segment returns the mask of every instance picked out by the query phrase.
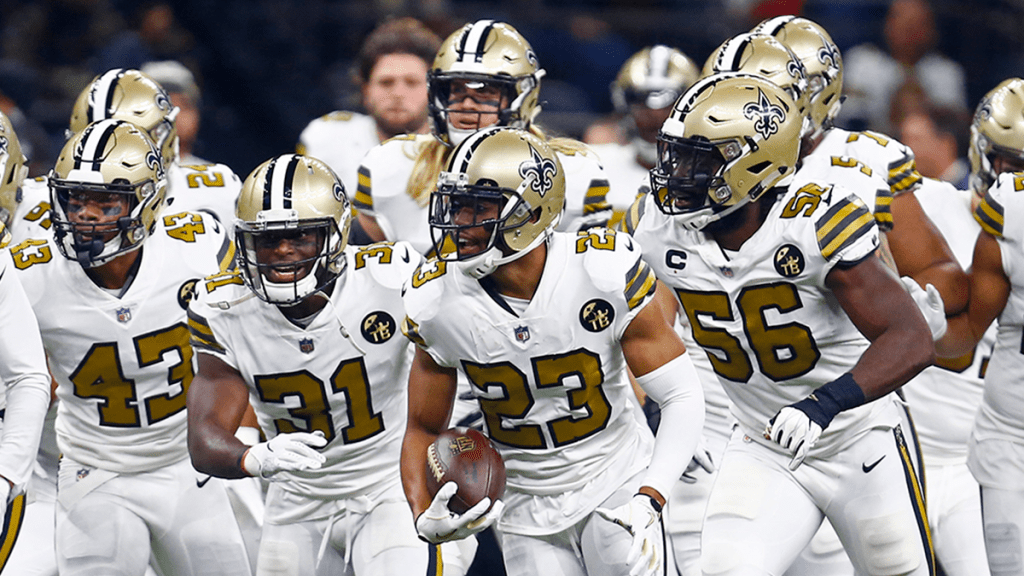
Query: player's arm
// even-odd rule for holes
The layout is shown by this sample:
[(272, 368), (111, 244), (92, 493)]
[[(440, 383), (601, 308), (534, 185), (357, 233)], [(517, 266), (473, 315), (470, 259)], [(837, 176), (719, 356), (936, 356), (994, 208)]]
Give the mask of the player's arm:
[(242, 467), (243, 457), (249, 447), (236, 437), (235, 433), (249, 404), (247, 386), (238, 371), (216, 356), (206, 353), (198, 353), (199, 368), (188, 391), (187, 400), (188, 428), (188, 446), (193, 466), (200, 472), (223, 478), (241, 478), (249, 476)]
[(425, 466), (427, 450), (439, 433), (447, 428), (455, 399), (457, 379), (455, 369), (439, 366), (427, 352), (417, 346), (409, 377), (408, 420), (401, 452), (401, 477), (406, 496), (411, 507), (414, 518), (418, 518), (431, 504), (432, 498), (427, 489)]
[(374, 216), (361, 212), (357, 212), (357, 220), (359, 225), (372, 242), (377, 242), (386, 241), (387, 239), (382, 229)]
[(967, 275), (959, 265), (945, 240), (934, 224), (927, 216), (913, 192), (894, 196), (892, 203), (893, 228), (886, 235), (890, 251), (901, 276), (910, 276), (922, 286), (933, 284), (942, 297), (947, 316), (954, 316), (965, 310), (968, 303), (970, 282)]
[(668, 321), (657, 299), (639, 311), (626, 328), (620, 342), (625, 359), (637, 382), (651, 398), (659, 404), (662, 416), (656, 439), (653, 458), (639, 491), (663, 505), (671, 488), (681, 476), (697, 447), (705, 415), (703, 392), (696, 372), (682, 342)]
[(958, 357), (968, 353), (974, 348), (989, 326), (1002, 311), (1008, 301), (1011, 289), (1011, 283), (1003, 268), (1001, 252), (998, 240), (989, 233), (981, 231), (976, 241), (970, 274), (970, 300), (967, 312), (949, 320), (946, 335), (935, 343), (937, 355), (944, 357)]
[(871, 343), (850, 372), (867, 403), (896, 389), (930, 364), (934, 358), (931, 334), (926, 322), (912, 298), (900, 283), (877, 258), (866, 258), (854, 266), (833, 268), (826, 278), (826, 285), (834, 294), (853, 323)]

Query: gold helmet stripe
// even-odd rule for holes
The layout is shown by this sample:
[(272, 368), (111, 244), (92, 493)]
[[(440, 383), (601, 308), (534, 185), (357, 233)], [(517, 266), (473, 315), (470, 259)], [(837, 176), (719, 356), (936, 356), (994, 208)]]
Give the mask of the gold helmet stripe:
[(110, 70), (99, 77), (93, 84), (88, 100), (88, 106), (87, 113), (90, 121), (95, 122), (108, 118), (113, 113), (113, 100), (115, 88), (124, 74), (125, 70), (119, 68)]
[(486, 42), (494, 25), (495, 20), (479, 20), (471, 25), (462, 38), (457, 49), (459, 62), (465, 62), (478, 63), (482, 61), (486, 46)]

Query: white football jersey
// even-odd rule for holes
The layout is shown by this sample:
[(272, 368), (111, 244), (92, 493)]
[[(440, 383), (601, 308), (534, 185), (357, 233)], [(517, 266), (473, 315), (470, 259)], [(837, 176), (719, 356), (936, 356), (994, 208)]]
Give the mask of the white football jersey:
[[(407, 318), (402, 330), (440, 365), (457, 369), (467, 376), (485, 417), (485, 428), (505, 461), (508, 489), (502, 527), (521, 533), (558, 531), (561, 523), (578, 521), (632, 476), (648, 466), (654, 437), (639, 415), (619, 340), (632, 319), (653, 297), (656, 277), (642, 260), (639, 245), (626, 234), (600, 228), (574, 234), (556, 233), (550, 238), (544, 271), (534, 296), (519, 314), (501, 297), (492, 297), (482, 283), (461, 272), (458, 263), (430, 260), (418, 270), (407, 287), (405, 298)], [(560, 503), (562, 509), (542, 510), (545, 499), (575, 492), (576, 496)]]
[(605, 143), (588, 145), (599, 156), (609, 183), (609, 188), (607, 199), (618, 219), (633, 203), (641, 192), (640, 187), (650, 187), (649, 170), (638, 163), (636, 146), (632, 144)]
[(59, 450), (74, 461), (110, 471), (128, 473), (154, 470), (187, 457), (185, 398), (195, 367), (186, 321), (186, 305), (195, 281), (229, 264), (235, 252), (221, 225), (208, 215), (187, 214), (159, 218), (152, 236), (145, 241), (136, 277), (120, 299), (95, 285), (78, 263), (63, 257), (51, 239), (29, 239), (12, 246), (9, 253), (36, 314), (52, 374), (58, 384), (59, 409), (56, 429)]
[(321, 160), (334, 170), (351, 196), (358, 183), (358, 169), (366, 152), (380, 143), (375, 120), (368, 115), (346, 111), (334, 111), (310, 122), (301, 133), (296, 147), (297, 153), (314, 157)]
[[(996, 327), (992, 324), (972, 352), (960, 358), (950, 359), (937, 358), (935, 366), (927, 368), (901, 388), (911, 408), (922, 451), (929, 462), (962, 463), (966, 461), (968, 439), (983, 392), (983, 380), (995, 340)], [(977, 221), (972, 217), (970, 192), (956, 189), (952, 184), (924, 177), (921, 187), (914, 193), (925, 212), (941, 233), (952, 250), (960, 266), (966, 270), (971, 264), (975, 242), (981, 228)]]
[(892, 229), (893, 221), (891, 211), (891, 205), (893, 194), (884, 176), (856, 158), (841, 156), (832, 156), (822, 153), (815, 153), (801, 159), (798, 169), (800, 175), (806, 180), (837, 185), (856, 195), (874, 215), (876, 223), (881, 231), (888, 231)]
[(909, 147), (891, 137), (873, 131), (853, 132), (837, 128), (832, 128), (826, 132), (824, 137), (809, 156), (819, 155), (832, 156), (848, 159), (853, 158), (865, 165), (888, 182), (890, 192), (892, 197), (914, 190), (920, 185), (922, 178), (916, 167), (916, 163), (913, 153)]
[(1021, 351), (1024, 322), (1024, 193), (1024, 173), (1006, 173), (1000, 175), (974, 213), (983, 230), (996, 237), (1000, 250), (1003, 270), (1012, 285), (1006, 304), (998, 318), (995, 346), (985, 376), (983, 400), (975, 422), (974, 435), (980, 441), (991, 439), (1009, 440), (1018, 443), (1024, 440), (1024, 390), (1020, 385), (1020, 378), (1024, 371), (1024, 356)]
[(20, 189), (21, 198), (12, 221), (11, 231), (14, 244), (28, 238), (45, 238), (52, 233), (52, 223), (50, 219), (51, 202), (47, 176), (38, 177), (24, 180)]
[[(713, 369), (731, 401), (733, 413), (747, 436), (776, 450), (780, 449), (762, 436), (768, 421), (783, 407), (801, 400), (819, 387), (850, 371), (869, 344), (825, 285), (825, 277), (836, 265), (850, 265), (872, 256), (879, 244), (878, 231), (869, 210), (856, 196), (839, 187), (807, 180), (798, 171), (793, 182), (775, 201), (761, 227), (735, 252), (727, 252), (702, 232), (691, 231), (660, 211), (650, 193), (638, 201), (627, 215), (625, 224), (644, 248), (644, 257), (662, 281), (673, 289), (692, 328), (692, 339), (705, 350)], [(848, 440), (870, 427), (898, 423), (898, 412), (891, 396), (839, 413), (809, 454), (816, 456), (832, 455)]]
[(228, 167), (222, 164), (182, 165), (175, 163), (167, 170), (167, 181), (168, 185), (166, 205), (162, 213), (168, 215), (186, 212), (204, 212), (212, 215), (229, 228), (233, 226), (236, 203), (242, 184), (237, 175)]
[(347, 270), (335, 283), (329, 302), (306, 329), (288, 320), (276, 306), (262, 301), (244, 284), (238, 271), (207, 277), (196, 286), (197, 297), (190, 305), (188, 321), (196, 351), (214, 355), (238, 371), (249, 387), (250, 398), (262, 430), (268, 439), (283, 433), (322, 431), (329, 443), (319, 450), (327, 459), (320, 469), (280, 473), (287, 478), (278, 484), (285, 490), (309, 499), (330, 500), (353, 498), (399, 481), (399, 459), (406, 423), (408, 374), (413, 348), (399, 330), (404, 314), (401, 296), (402, 285), (419, 265), (421, 256), (406, 242), (346, 247)]
[[(405, 192), (412, 173), (417, 152), (421, 146), (434, 139), (433, 135), (403, 135), (391, 139), (372, 149), (366, 154), (360, 167), (357, 191), (353, 200), (354, 207), (375, 217), (388, 240), (406, 240), (423, 254), (431, 253), (433, 247), (428, 220), (428, 206), (422, 206)], [(609, 216), (606, 200), (608, 185), (603, 169), (594, 154), (582, 151), (572, 154), (556, 153), (565, 172), (566, 190), (566, 205), (558, 229), (573, 232), (589, 225), (604, 224)]]
[[(6, 411), (0, 414), (0, 428), (3, 432), (0, 454), (0, 475), (20, 489), (28, 481), (36, 458), (40, 439), (39, 434), (50, 400), (50, 379), (36, 322), (22, 286), (9, 261), (5, 255), (0, 261), (0, 327), (0, 398)], [(8, 410), (8, 398), (19, 405), (17, 419)]]

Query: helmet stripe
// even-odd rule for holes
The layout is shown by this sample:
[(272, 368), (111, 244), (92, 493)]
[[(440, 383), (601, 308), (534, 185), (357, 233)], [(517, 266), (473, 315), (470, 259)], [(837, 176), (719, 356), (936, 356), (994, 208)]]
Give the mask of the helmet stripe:
[(94, 83), (90, 94), (88, 98), (88, 103), (87, 114), (92, 122), (94, 122), (108, 118), (113, 104), (114, 90), (120, 79), (124, 74), (125, 70), (119, 68), (110, 70), (102, 75)]
[(466, 173), (469, 169), (469, 163), (476, 149), (485, 140), (491, 135), (500, 130), (500, 127), (494, 126), (476, 132), (468, 137), (455, 151), (450, 163), (452, 173)]
[(656, 45), (651, 49), (649, 59), (649, 76), (653, 78), (664, 79), (668, 79), (669, 68), (671, 53), (671, 49), (663, 45)]
[(486, 46), (486, 42), (494, 25), (494, 20), (480, 20), (471, 25), (471, 26), (463, 36), (458, 52), (459, 56), (458, 61), (465, 62), (472, 56), (474, 62), (481, 63)]
[[(269, 210), (274, 208), (287, 209), (292, 209), (292, 186), (297, 168), (301, 158), (293, 154), (287, 154), (275, 158), (269, 163), (264, 181), (263, 200), (263, 210)], [(283, 169), (279, 164), (282, 160), (286, 163)]]
[(98, 172), (102, 163), (101, 153), (106, 149), (107, 144), (113, 136), (115, 129), (121, 122), (113, 120), (107, 120), (92, 124), (87, 127), (80, 142), (80, 148), (74, 155), (74, 169), (83, 169), (83, 163), (91, 164), (89, 170)]

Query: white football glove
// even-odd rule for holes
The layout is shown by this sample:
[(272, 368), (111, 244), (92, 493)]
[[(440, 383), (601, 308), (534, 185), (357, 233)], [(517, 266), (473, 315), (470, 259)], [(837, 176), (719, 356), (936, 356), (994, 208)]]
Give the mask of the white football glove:
[(279, 472), (319, 469), (326, 460), (325, 456), (310, 447), (321, 448), (328, 444), (322, 431), (316, 431), (312, 434), (300, 432), (280, 434), (267, 442), (258, 443), (250, 447), (243, 456), (242, 467), (250, 476), (257, 476), (270, 480), (279, 480), (273, 477)]
[(602, 517), (623, 527), (634, 537), (626, 560), (630, 566), (629, 576), (653, 576), (661, 571), (665, 558), (663, 528), (660, 518), (661, 514), (653, 508), (651, 496), (643, 494), (635, 494), (628, 503), (613, 509), (599, 508), (595, 510)]
[(795, 470), (802, 463), (810, 450), (822, 434), (822, 427), (810, 419), (805, 412), (787, 405), (779, 411), (769, 422), (764, 433), (765, 438), (773, 441), (794, 455), (788, 469)]
[(944, 309), (944, 303), (938, 290), (931, 284), (927, 284), (926, 288), (922, 289), (918, 283), (910, 277), (905, 276), (900, 279), (925, 318), (931, 332), (933, 340), (940, 340), (947, 330), (947, 321)]
[(443, 485), (437, 492), (428, 508), (415, 521), (417, 532), (422, 539), (434, 544), (466, 538), (482, 531), (493, 524), (500, 516), (504, 508), (504, 503), (500, 500), (496, 500), (490, 510), (490, 498), (486, 497), (461, 515), (448, 510), (448, 503), (458, 490), (458, 484), (450, 481)]
[(702, 469), (709, 474), (715, 472), (715, 467), (712, 456), (707, 448), (703, 437), (701, 437), (694, 454), (692, 458), (680, 479), (685, 483), (692, 484), (697, 482), (697, 478), (694, 474), (698, 469)]

